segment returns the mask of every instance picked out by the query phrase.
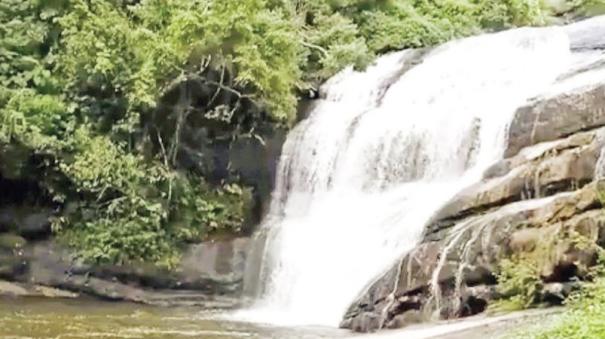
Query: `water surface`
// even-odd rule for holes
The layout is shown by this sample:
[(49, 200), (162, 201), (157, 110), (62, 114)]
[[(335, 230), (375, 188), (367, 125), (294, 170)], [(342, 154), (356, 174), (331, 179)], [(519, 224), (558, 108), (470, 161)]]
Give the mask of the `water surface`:
[(128, 303), (116, 303), (85, 299), (69, 300), (34, 298), (0, 298), (0, 338), (70, 338), (74, 339), (85, 338), (193, 338), (216, 339), (262, 338), (273, 339), (325, 339), (351, 337), (351, 332), (330, 328), (315, 328), (305, 327), (281, 328), (220, 320), (212, 320), (212, 314), (195, 307), (157, 307)]
[(497, 316), (481, 315), (455, 321), (443, 321), (411, 326), (398, 330), (386, 330), (371, 334), (360, 334), (328, 327), (278, 327), (225, 320), (225, 314), (214, 313), (194, 307), (157, 307), (121, 302), (105, 302), (92, 299), (86, 299), (4, 298), (0, 297), (0, 339), (50, 338), (152, 338), (255, 339), (381, 339), (496, 339), (522, 328), (527, 328), (533, 324), (544, 323), (552, 314), (559, 313), (558, 309), (526, 311)]

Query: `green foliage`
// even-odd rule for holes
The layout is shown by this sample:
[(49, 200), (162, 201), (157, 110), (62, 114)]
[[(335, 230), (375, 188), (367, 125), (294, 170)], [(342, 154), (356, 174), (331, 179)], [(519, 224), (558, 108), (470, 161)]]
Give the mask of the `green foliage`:
[(227, 1), (142, 1), (138, 4), (124, 9), (110, 1), (74, 1), (70, 12), (60, 19), (65, 47), (65, 51), (60, 60), (60, 69), (76, 90), (87, 92), (91, 89), (99, 90), (126, 98), (126, 111), (140, 111), (154, 106), (165, 87), (180, 75), (192, 73), (202, 74), (209, 67), (226, 71), (232, 82), (233, 89), (248, 95), (267, 108), (277, 120), (289, 120), (294, 113), (296, 99), (293, 90), (300, 76), (299, 64), (302, 51), (294, 29), (279, 12), (268, 10), (262, 1), (231, 2)]
[(347, 65), (355, 65), (359, 67), (366, 66), (370, 61), (371, 53), (366, 45), (365, 39), (359, 36), (358, 28), (353, 21), (345, 17), (339, 13), (333, 13), (329, 15), (319, 14), (313, 18), (313, 24), (305, 34), (304, 44), (309, 48), (307, 54), (308, 65), (304, 71), (307, 76), (307, 80), (311, 80), (319, 81), (332, 75)]
[[(21, 143), (30, 145), (33, 148), (42, 148), (44, 144), (57, 143), (59, 138), (66, 132), (69, 127), (70, 119), (66, 106), (59, 97), (50, 95), (40, 94), (30, 90), (13, 91), (10, 98), (0, 110), (0, 118), (2, 122), (0, 129), (0, 140), (7, 142), (16, 139)], [(45, 143), (42, 139), (47, 139)]]
[(121, 263), (139, 259), (143, 259), (170, 266), (176, 263), (178, 243), (199, 241), (205, 233), (224, 228), (238, 233), (248, 201), (243, 190), (236, 185), (229, 185), (221, 189), (213, 189), (200, 180), (181, 175), (156, 162), (148, 162), (142, 157), (129, 153), (105, 136), (94, 136), (84, 127), (75, 132), (68, 149), (72, 155), (67, 157), (59, 164), (59, 168), (77, 189), (76, 193), (86, 198), (70, 204), (68, 199), (67, 213), (55, 223), (55, 230), (62, 231), (64, 226), (69, 243), (80, 250), (84, 258), (98, 262)]
[(542, 287), (542, 283), (540, 275), (540, 267), (534, 255), (530, 254), (528, 255), (516, 255), (509, 259), (504, 259), (499, 262), (500, 270), (497, 277), (498, 281), (498, 292), (505, 297), (491, 306), (492, 310), (497, 311), (510, 311), (526, 309), (532, 306), (536, 303), (538, 295)]
[(596, 339), (605, 337), (605, 322), (602, 321), (605, 316), (605, 279), (600, 278), (593, 282), (585, 284), (582, 290), (568, 299), (566, 311), (561, 315), (553, 318), (545, 324), (516, 333), (510, 337), (516, 338), (539, 339), (589, 339), (593, 338)]

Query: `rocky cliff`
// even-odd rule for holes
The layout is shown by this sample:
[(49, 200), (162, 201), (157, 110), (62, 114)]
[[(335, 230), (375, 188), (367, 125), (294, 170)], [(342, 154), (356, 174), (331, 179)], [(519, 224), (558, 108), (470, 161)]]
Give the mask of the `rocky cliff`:
[(535, 302), (559, 303), (576, 285), (576, 281), (587, 278), (590, 267), (596, 263), (598, 247), (605, 245), (605, 214), (602, 208), (605, 165), (605, 18), (600, 17), (566, 27), (574, 54), (580, 61), (574, 71), (559, 78), (552, 86), (517, 110), (509, 131), (505, 158), (487, 171), (482, 181), (461, 192), (438, 212), (426, 226), (423, 241), (366, 289), (352, 305), (340, 326), (363, 332), (386, 328), (396, 328), (428, 319), (461, 317), (483, 312), (494, 299), (504, 297), (497, 285), (503, 260), (532, 255), (539, 257), (532, 264), (539, 274), (540, 289)]

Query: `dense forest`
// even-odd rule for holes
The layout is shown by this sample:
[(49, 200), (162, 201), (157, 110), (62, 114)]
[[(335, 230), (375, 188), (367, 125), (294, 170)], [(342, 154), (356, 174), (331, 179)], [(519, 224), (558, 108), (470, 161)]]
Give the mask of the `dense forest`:
[(595, 3), (591, 1), (564, 2), (564, 6), (547, 6), (539, 0), (232, 0), (3, 0), (0, 4), (0, 166), (2, 183), (20, 183), (30, 188), (18, 200), (54, 208), (53, 232), (90, 262), (122, 263), (143, 260), (170, 267), (177, 260), (181, 246), (215, 232), (239, 233), (250, 207), (253, 188), (240, 180), (238, 172), (226, 164), (224, 173), (217, 176), (206, 151), (215, 147), (229, 148), (237, 140), (249, 139), (263, 145), (262, 128), (287, 128), (295, 122), (298, 99), (316, 96), (319, 84), (349, 64), (362, 70), (377, 55), (393, 50), (429, 46), (458, 37), (523, 25), (541, 25), (580, 16)]

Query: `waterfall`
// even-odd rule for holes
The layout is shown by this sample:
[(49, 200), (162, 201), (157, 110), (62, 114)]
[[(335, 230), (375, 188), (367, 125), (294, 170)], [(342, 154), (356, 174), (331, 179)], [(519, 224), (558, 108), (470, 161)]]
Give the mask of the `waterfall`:
[(336, 326), (352, 300), (370, 283), (396, 260), (418, 243), (426, 223), (433, 213), (457, 192), (480, 179), (484, 170), (503, 156), (507, 127), (517, 107), (552, 83), (570, 61), (569, 39), (561, 28), (525, 28), (450, 42), (426, 53), (407, 50), (386, 55), (362, 72), (347, 68), (322, 86), (321, 96), (312, 112), (291, 131), (284, 146), (271, 208), (258, 232), (254, 249), (246, 280), (246, 290), (254, 290), (258, 299), (250, 310), (241, 311), (237, 316), (255, 321), (292, 325), (310, 324)]

